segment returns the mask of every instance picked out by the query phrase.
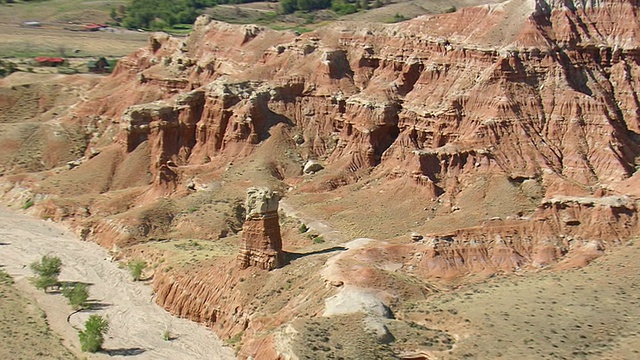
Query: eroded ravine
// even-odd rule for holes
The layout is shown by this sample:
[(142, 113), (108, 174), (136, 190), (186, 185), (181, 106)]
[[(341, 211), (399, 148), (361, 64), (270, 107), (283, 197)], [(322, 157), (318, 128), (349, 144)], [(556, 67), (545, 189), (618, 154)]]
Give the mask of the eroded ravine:
[[(3, 244), (0, 250), (0, 262), (6, 271), (25, 287), (24, 279), (31, 275), (28, 265), (43, 255), (59, 256), (64, 264), (60, 279), (64, 281), (80, 281), (90, 283), (90, 298), (103, 305), (96, 310), (82, 312), (70, 318), (70, 325), (65, 322), (67, 314), (49, 314), (56, 308), (55, 303), (60, 301), (61, 295), (45, 295), (45, 301), (53, 302), (53, 306), (41, 305), (48, 314), (48, 319), (52, 328), (63, 337), (76, 336), (71, 326), (80, 327), (92, 312), (109, 318), (110, 326), (104, 348), (115, 357), (125, 356), (129, 358), (152, 359), (234, 359), (233, 350), (224, 346), (212, 332), (204, 327), (186, 320), (175, 318), (154, 303), (151, 288), (142, 283), (133, 283), (125, 270), (118, 268), (118, 264), (111, 261), (107, 251), (94, 243), (80, 241), (60, 226), (44, 222), (11, 212), (5, 208), (0, 208), (0, 235)], [(168, 328), (173, 340), (165, 341), (162, 336)]]

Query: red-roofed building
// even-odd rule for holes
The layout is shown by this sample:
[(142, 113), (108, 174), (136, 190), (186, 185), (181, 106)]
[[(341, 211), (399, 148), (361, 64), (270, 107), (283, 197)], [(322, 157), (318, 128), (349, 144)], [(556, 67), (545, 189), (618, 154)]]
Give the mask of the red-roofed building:
[(83, 30), (86, 31), (98, 31), (107, 27), (107, 25), (103, 24), (90, 23), (83, 26)]
[(34, 59), (38, 65), (43, 66), (57, 66), (63, 64), (65, 61), (65, 59), (58, 57), (37, 57)]

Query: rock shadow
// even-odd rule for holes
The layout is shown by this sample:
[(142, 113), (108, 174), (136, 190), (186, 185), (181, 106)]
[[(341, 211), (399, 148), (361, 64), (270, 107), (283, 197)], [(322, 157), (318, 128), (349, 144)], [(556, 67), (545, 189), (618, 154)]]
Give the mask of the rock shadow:
[(143, 353), (147, 350), (142, 348), (136, 347), (132, 347), (134, 348), (126, 348), (108, 349), (104, 349), (100, 352), (108, 354), (110, 356), (133, 356), (138, 355)]
[(53, 294), (61, 294), (64, 288), (67, 287), (74, 287), (80, 284), (83, 284), (89, 287), (95, 284), (91, 283), (76, 281), (60, 281), (55, 285), (53, 285), (49, 287), (45, 291), (46, 293)]
[(103, 310), (113, 305), (109, 303), (107, 303), (102, 302), (95, 300), (88, 300), (86, 304), (86, 309), (89, 310)]
[(333, 247), (324, 249), (305, 253), (288, 252), (284, 252), (285, 263), (287, 264), (291, 262), (300, 258), (313, 255), (324, 254), (339, 251), (344, 251), (349, 249), (343, 246), (335, 246)]
[(89, 287), (94, 285), (93, 283), (78, 281), (61, 281), (60, 280), (59, 285), (61, 288), (68, 287), (74, 287), (81, 284), (85, 285)]

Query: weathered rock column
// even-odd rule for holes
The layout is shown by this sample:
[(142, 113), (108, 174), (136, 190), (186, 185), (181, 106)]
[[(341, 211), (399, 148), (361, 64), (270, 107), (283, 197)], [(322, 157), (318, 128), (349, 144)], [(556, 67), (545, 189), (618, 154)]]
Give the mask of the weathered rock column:
[(246, 211), (246, 216), (243, 228), (243, 242), (237, 257), (238, 266), (243, 269), (251, 266), (255, 266), (267, 270), (271, 270), (283, 265), (284, 261), (279, 223), (278, 210), (278, 206), (280, 198), (278, 194), (265, 187), (252, 187), (247, 190), (247, 196), (245, 205)]

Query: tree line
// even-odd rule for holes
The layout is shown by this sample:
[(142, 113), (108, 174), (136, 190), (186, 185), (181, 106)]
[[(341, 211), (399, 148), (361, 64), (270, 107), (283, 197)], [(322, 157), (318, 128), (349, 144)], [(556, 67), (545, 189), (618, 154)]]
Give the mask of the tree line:
[[(236, 4), (254, 2), (259, 0), (132, 0), (129, 6), (122, 6), (112, 9), (111, 16), (113, 20), (130, 29), (145, 29), (160, 30), (166, 27), (170, 27), (180, 24), (192, 24), (205, 8), (211, 7), (221, 4)], [(288, 14), (298, 11), (305, 12), (329, 8), (339, 15), (344, 15), (371, 8), (381, 7), (390, 0), (279, 0), (279, 13)]]
[[(75, 312), (88, 309), (92, 306), (88, 301), (89, 295), (89, 289), (87, 284), (79, 282), (60, 282), (59, 278), (62, 268), (62, 262), (60, 258), (55, 256), (44, 255), (40, 260), (32, 263), (30, 267), (35, 276), (30, 280), (36, 288), (41, 289), (47, 292), (52, 289), (61, 290), (62, 295), (66, 298)], [(104, 342), (104, 337), (109, 328), (109, 324), (108, 320), (99, 315), (93, 314), (86, 320), (84, 330), (78, 330), (78, 335), (82, 351), (94, 353), (101, 350)], [(134, 281), (140, 281), (143, 272), (147, 264), (142, 259), (129, 262), (128, 267)], [(170, 341), (170, 335), (165, 331), (165, 339)]]

